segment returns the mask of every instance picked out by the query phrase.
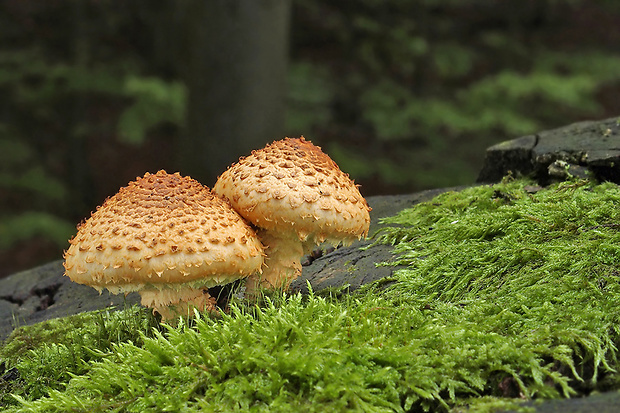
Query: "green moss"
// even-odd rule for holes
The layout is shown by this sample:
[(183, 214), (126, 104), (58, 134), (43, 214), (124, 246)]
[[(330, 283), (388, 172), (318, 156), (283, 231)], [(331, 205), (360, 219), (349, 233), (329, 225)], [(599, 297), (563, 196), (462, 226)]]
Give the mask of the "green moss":
[[(17, 391), (19, 403), (8, 410), (39, 412), (82, 411), (140, 412), (145, 411), (420, 411), (487, 412), (519, 407), (524, 400), (567, 397), (620, 388), (617, 359), (620, 287), (618, 268), (620, 254), (620, 191), (616, 185), (574, 181), (540, 189), (525, 181), (507, 181), (500, 184), (447, 193), (386, 220), (393, 225), (380, 233), (376, 241), (394, 244), (404, 269), (398, 271), (387, 286), (362, 288), (360, 294), (323, 296), (268, 296), (260, 307), (233, 302), (228, 313), (216, 318), (204, 317), (159, 331), (139, 322), (133, 334), (103, 341), (92, 340), (73, 348), (74, 360), (58, 356), (76, 338), (58, 333), (59, 344), (41, 346), (16, 357), (28, 384), (33, 378), (22, 368), (34, 369), (56, 358), (67, 369), (37, 390)], [(94, 328), (110, 332), (113, 316), (100, 312), (75, 327), (78, 332)], [(141, 320), (146, 314), (129, 310), (119, 313), (119, 319)], [(16, 349), (15, 336), (2, 351), (2, 358)]]
[[(511, 372), (525, 396), (554, 397), (556, 391), (565, 396), (594, 389), (617, 388), (617, 354), (619, 313), (617, 307), (620, 291), (618, 267), (620, 254), (620, 189), (614, 184), (593, 185), (586, 181), (567, 182), (533, 193), (527, 193), (524, 180), (492, 186), (477, 187), (458, 193), (447, 193), (385, 221), (400, 226), (386, 229), (380, 236), (380, 241), (393, 243), (403, 256), (396, 264), (405, 264), (408, 268), (397, 273), (397, 282), (384, 294), (396, 303), (407, 302), (441, 315), (441, 319), (449, 325), (465, 326), (487, 337), (498, 336), (512, 347), (529, 353), (531, 372), (524, 375), (523, 365)], [(549, 380), (556, 384), (548, 387)]]
[(52, 389), (62, 389), (73, 374), (82, 374), (88, 370), (88, 362), (99, 357), (99, 354), (111, 351), (113, 343), (129, 341), (141, 343), (142, 338), (141, 334), (151, 335), (156, 322), (146, 309), (135, 306), (121, 311), (94, 311), (59, 319), (54, 319), (29, 326), (17, 328), (6, 341), (5, 345), (0, 350), (0, 358), (8, 368), (18, 368), (20, 380), (0, 382), (0, 406), (13, 404), (17, 401), (9, 394), (22, 395), (26, 400), (33, 400), (45, 395)]

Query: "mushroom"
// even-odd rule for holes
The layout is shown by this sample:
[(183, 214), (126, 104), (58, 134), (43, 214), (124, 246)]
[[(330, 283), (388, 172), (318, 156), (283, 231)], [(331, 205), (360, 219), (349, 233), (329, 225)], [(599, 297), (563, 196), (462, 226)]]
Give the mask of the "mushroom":
[(298, 139), (288, 138), (274, 142), (262, 149), (254, 151), (231, 166), (219, 177), (213, 188), (213, 192), (226, 199), (239, 214), (258, 228), (257, 233), (265, 249), (265, 268), (261, 275), (254, 274), (248, 278), (246, 285), (249, 295), (255, 294), (259, 288), (287, 288), (291, 281), (301, 274), (301, 257), (322, 242), (327, 241), (337, 246), (340, 242), (348, 244), (367, 235), (370, 222), (369, 213), (371, 209), (348, 174), (341, 171), (335, 162), (318, 147), (302, 137)]
[(147, 173), (119, 190), (117, 194), (107, 199), (86, 221), (79, 225), (77, 234), (69, 241), (71, 245), (64, 255), (65, 274), (75, 282), (92, 286), (100, 292), (106, 287), (113, 294), (139, 291), (142, 304), (160, 313), (164, 319), (184, 314), (192, 307), (202, 311), (215, 309), (215, 301), (205, 289), (226, 284), (260, 271), (263, 264), (263, 248), (254, 231), (231, 207), (228, 203), (215, 195), (206, 187), (189, 177), (182, 177), (179, 173), (169, 174), (162, 170), (154, 174)]

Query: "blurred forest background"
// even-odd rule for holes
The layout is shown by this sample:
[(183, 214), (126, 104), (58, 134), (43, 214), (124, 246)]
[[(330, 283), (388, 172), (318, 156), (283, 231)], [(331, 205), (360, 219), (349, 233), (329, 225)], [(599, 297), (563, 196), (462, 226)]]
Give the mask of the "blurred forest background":
[[(134, 177), (162, 169), (189, 174), (211, 187), (216, 179), (212, 168), (230, 160), (209, 161), (230, 138), (204, 144), (204, 123), (211, 113), (226, 119), (232, 131), (253, 113), (220, 115), (229, 98), (273, 108), (255, 132), (236, 132), (255, 147), (285, 136), (306, 136), (330, 154), (362, 187), (363, 195), (406, 193), (423, 189), (472, 183), (481, 167), (485, 148), (500, 141), (586, 119), (602, 119), (620, 114), (620, 2), (613, 0), (338, 0), (255, 0), (262, 8), (281, 2), (273, 24), (263, 16), (276, 39), (273, 48), (241, 48), (235, 58), (254, 53), (274, 60), (261, 70), (280, 81), (254, 91), (252, 70), (241, 86), (254, 94), (225, 93), (215, 96), (224, 103), (201, 105), (223, 68), (208, 69), (213, 54), (230, 50), (216, 43), (233, 35), (209, 18), (211, 2), (187, 0), (125, 1), (97, 0), (3, 0), (0, 5), (0, 276), (59, 258), (78, 222)], [(260, 27), (251, 26), (249, 39), (262, 40)]]

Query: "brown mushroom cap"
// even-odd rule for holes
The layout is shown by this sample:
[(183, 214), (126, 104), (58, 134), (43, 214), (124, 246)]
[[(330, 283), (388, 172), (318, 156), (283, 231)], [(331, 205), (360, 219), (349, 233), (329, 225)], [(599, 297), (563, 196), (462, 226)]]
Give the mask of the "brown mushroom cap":
[(232, 206), (245, 218), (258, 227), (280, 233), (293, 233), (306, 245), (328, 241), (336, 243), (341, 241), (350, 242), (367, 235), (370, 223), (369, 206), (348, 174), (342, 172), (333, 160), (319, 148), (302, 137), (298, 139), (287, 138), (273, 143), (240, 160), (221, 175), (213, 188), (215, 193), (229, 200)]
[(65, 274), (78, 283), (90, 285), (99, 290), (106, 288), (113, 293), (140, 291), (145, 305), (179, 301), (177, 295), (182, 289), (184, 294), (199, 294), (199, 290), (188, 293), (187, 287), (204, 288), (231, 282), (259, 271), (263, 262), (262, 246), (250, 226), (223, 200), (216, 196), (206, 187), (191, 178), (159, 171), (155, 174), (148, 173), (132, 182), (106, 201), (80, 226), (65, 255)]

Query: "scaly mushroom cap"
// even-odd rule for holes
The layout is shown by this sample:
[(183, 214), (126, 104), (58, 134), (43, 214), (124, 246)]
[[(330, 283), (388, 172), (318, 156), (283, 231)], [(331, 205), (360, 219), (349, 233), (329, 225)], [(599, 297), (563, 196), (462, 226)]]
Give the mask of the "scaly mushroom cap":
[[(112, 293), (140, 291), (145, 305), (178, 301), (176, 293), (189, 287), (195, 289), (228, 283), (259, 271), (263, 262), (262, 246), (250, 226), (223, 200), (216, 196), (206, 187), (191, 178), (159, 171), (155, 174), (148, 173), (132, 182), (106, 201), (80, 226), (64, 256), (65, 274), (78, 283), (90, 285), (100, 290), (107, 287)], [(149, 292), (158, 296), (149, 299)], [(199, 296), (199, 289), (191, 293)]]
[(227, 199), (242, 216), (258, 227), (280, 233), (294, 233), (305, 245), (329, 241), (336, 243), (340, 241), (350, 242), (367, 235), (370, 222), (369, 212), (370, 208), (354, 183), (346, 173), (342, 172), (333, 160), (318, 147), (302, 137), (298, 139), (287, 138), (273, 143), (240, 160), (221, 175), (213, 188), (214, 193)]

